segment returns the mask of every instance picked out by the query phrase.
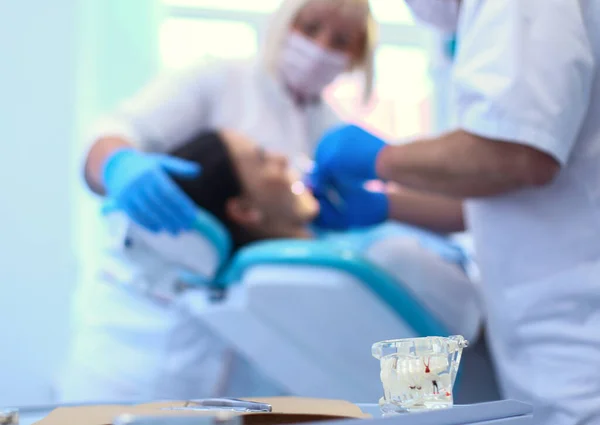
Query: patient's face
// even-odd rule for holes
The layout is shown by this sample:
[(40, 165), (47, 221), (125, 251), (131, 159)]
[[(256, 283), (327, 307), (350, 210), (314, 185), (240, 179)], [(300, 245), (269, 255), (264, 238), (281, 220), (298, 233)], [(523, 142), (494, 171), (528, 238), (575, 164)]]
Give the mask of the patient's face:
[(227, 145), (243, 186), (244, 194), (241, 201), (249, 215), (236, 217), (234, 211), (233, 218), (248, 219), (258, 228), (280, 229), (284, 230), (296, 226), (305, 226), (315, 218), (319, 209), (319, 204), (310, 192), (306, 190), (301, 182), (301, 176), (293, 171), (289, 166), (287, 159), (283, 156), (266, 151), (244, 136), (228, 133), (225, 138)]

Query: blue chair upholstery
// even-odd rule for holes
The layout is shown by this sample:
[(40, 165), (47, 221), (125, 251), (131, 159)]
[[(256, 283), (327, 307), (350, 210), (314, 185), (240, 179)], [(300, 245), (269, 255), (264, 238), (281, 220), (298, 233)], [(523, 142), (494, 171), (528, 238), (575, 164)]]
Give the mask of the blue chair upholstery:
[(197, 217), (193, 227), (195, 231), (203, 235), (214, 245), (218, 252), (220, 260), (223, 265), (226, 264), (230, 256), (232, 246), (232, 242), (229, 233), (222, 223), (211, 214), (203, 210), (198, 210)]
[(232, 260), (225, 270), (219, 281), (227, 285), (240, 282), (245, 271), (258, 264), (303, 265), (333, 268), (344, 271), (355, 277), (370, 289), (382, 302), (386, 304), (414, 330), (417, 335), (430, 336), (448, 336), (449, 332), (443, 324), (432, 315), (412, 293), (382, 270), (366, 261), (357, 250), (353, 250), (347, 247), (338, 247), (328, 241), (312, 240), (277, 240), (258, 243), (241, 250)]

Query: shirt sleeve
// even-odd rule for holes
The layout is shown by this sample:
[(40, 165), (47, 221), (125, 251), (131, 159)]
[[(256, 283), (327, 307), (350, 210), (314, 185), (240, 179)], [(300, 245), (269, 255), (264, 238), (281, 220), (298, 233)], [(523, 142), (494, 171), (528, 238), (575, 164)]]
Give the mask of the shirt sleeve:
[(483, 137), (528, 145), (549, 154), (563, 165), (567, 161), (587, 112), (595, 64), (583, 17), (579, 0), (463, 0), (458, 32), (458, 50), (453, 75), (454, 97), (457, 125), (461, 129)]
[(186, 69), (160, 76), (133, 96), (120, 104), (114, 111), (98, 120), (88, 135), (90, 141), (109, 136), (120, 136), (142, 149), (147, 151), (160, 152), (168, 151), (192, 137), (205, 126), (210, 115), (215, 96), (225, 79), (226, 67), (223, 63), (208, 64), (200, 63)]

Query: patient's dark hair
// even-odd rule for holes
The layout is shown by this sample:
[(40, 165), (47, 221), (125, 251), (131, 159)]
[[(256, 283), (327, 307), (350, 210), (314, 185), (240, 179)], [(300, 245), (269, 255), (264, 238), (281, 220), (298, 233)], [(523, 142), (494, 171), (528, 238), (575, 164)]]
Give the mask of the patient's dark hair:
[(221, 135), (216, 131), (202, 133), (170, 152), (173, 156), (195, 162), (201, 165), (202, 169), (199, 176), (193, 179), (173, 178), (176, 183), (193, 201), (196, 205), (211, 213), (227, 228), (232, 238), (234, 251), (255, 239), (237, 224), (230, 220), (227, 214), (226, 205), (229, 199), (242, 194), (242, 185), (229, 151)]

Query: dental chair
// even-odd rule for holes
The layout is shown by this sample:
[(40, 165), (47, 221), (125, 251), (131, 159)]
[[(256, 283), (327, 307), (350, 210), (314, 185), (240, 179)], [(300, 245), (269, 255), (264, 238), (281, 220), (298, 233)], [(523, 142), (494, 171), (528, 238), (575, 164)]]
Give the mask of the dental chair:
[[(186, 292), (181, 305), (250, 363), (290, 395), (343, 399), (356, 402), (374, 402), (382, 396), (378, 361), (371, 356), (371, 344), (381, 340), (435, 335), (446, 336), (451, 334), (447, 325), (400, 279), (391, 275), (365, 258), (364, 253), (372, 244), (388, 239), (409, 241), (402, 249), (428, 252), (428, 262), (413, 261), (405, 267), (417, 269), (430, 266), (431, 255), (437, 255), (433, 261), (465, 262), (464, 254), (444, 238), (418, 229), (391, 223), (346, 234), (341, 238), (336, 233), (327, 233), (315, 240), (274, 240), (260, 242), (244, 247), (231, 257), (231, 242), (227, 230), (210, 214), (199, 210), (195, 232), (177, 237), (150, 234), (136, 225), (130, 226), (129, 239), (143, 239), (147, 246), (181, 269), (181, 280), (189, 287), (200, 289)], [(457, 402), (476, 402), (497, 397), (489, 364), (478, 358), (475, 370), (469, 372), (468, 348), (463, 355), (463, 366), (456, 398)], [(476, 343), (480, 332), (481, 313), (474, 311), (460, 331), (472, 344)]]

